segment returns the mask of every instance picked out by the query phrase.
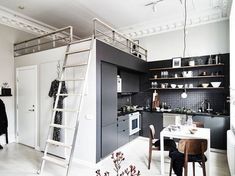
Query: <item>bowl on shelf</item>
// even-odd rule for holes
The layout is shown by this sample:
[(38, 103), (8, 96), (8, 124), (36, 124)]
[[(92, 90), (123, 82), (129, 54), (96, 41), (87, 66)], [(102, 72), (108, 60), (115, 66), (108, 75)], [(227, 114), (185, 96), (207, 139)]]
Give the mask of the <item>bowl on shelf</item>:
[(212, 87), (217, 88), (221, 85), (221, 82), (210, 82), (212, 86)]
[(209, 83), (202, 83), (202, 87), (205, 88), (207, 88), (209, 85)]
[(178, 88), (183, 88), (183, 85), (178, 85), (177, 84)]
[(171, 84), (171, 86), (170, 84), (171, 88), (176, 88), (176, 84)]

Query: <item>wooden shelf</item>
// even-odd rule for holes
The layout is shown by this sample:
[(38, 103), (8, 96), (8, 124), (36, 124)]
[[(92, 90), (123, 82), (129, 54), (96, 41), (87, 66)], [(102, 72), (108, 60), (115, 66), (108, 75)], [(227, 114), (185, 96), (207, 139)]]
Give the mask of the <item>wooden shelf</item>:
[(148, 70), (152, 71), (159, 71), (168, 70), (172, 70), (187, 69), (195, 68), (208, 67), (213, 67), (220, 66), (224, 66), (224, 64), (222, 63), (220, 64), (212, 64), (208, 65), (210, 64), (206, 65), (202, 65), (188, 66), (184, 66), (175, 68), (171, 67), (161, 68), (154, 68)]
[[(206, 89), (204, 90), (211, 89), (224, 89), (224, 87), (217, 87), (219, 88), (211, 87), (204, 88), (202, 87), (194, 87), (192, 88), (186, 88), (187, 91), (188, 90), (197, 90)], [(152, 90), (184, 90), (185, 88), (149, 88)]]
[(210, 78), (222, 78), (225, 76), (223, 75), (220, 75), (216, 76), (201, 76), (187, 77), (180, 77), (176, 78), (172, 77), (166, 78), (150, 78), (148, 79), (152, 81), (157, 80), (174, 80), (189, 79), (195, 79)]

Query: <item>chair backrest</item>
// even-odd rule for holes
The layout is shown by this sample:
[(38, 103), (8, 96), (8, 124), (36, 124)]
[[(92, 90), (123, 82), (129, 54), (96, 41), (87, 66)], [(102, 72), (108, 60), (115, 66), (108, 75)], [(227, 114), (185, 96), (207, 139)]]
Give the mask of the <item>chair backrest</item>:
[(151, 140), (154, 139), (155, 135), (155, 129), (153, 125), (149, 125), (149, 132), (150, 130), (149, 136)]
[(179, 141), (179, 145), (178, 150), (182, 153), (191, 155), (204, 154), (207, 149), (207, 140), (203, 139), (183, 139)]
[(195, 121), (192, 123), (196, 125), (196, 127), (200, 128), (204, 128), (204, 123), (199, 121)]

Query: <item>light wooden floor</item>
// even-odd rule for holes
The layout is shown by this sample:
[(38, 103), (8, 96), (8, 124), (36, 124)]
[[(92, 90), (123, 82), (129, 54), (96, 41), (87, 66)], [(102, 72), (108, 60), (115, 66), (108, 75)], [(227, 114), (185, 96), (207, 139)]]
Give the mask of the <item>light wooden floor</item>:
[[(18, 144), (13, 143), (3, 147), (5, 148), (0, 151), (0, 176), (35, 176), (40, 164), (42, 153), (34, 150), (28, 147)], [(160, 175), (160, 152), (153, 152), (153, 158), (151, 168), (149, 171), (147, 168), (148, 140), (140, 137), (135, 140), (117, 150), (123, 152), (126, 158), (122, 165), (123, 169), (127, 167), (131, 164), (134, 164), (141, 172), (141, 176), (155, 176)], [(86, 166), (81, 164), (73, 163), (70, 176), (95, 176), (96, 169), (100, 169), (104, 171), (108, 171), (113, 174), (109, 176), (116, 176), (113, 172), (113, 166), (112, 161), (109, 156), (100, 162), (95, 165)], [(212, 152), (211, 157), (211, 176), (230, 176), (227, 163), (226, 155), (224, 154)], [(50, 164), (48, 164), (45, 169), (45, 176), (65, 176), (65, 170), (57, 166)], [(202, 175), (201, 167), (197, 166), (196, 171), (196, 175), (198, 176)], [(166, 159), (166, 172), (169, 173), (169, 161), (170, 160)], [(191, 164), (188, 170), (192, 171)], [(166, 151), (166, 158), (168, 158), (168, 154)]]

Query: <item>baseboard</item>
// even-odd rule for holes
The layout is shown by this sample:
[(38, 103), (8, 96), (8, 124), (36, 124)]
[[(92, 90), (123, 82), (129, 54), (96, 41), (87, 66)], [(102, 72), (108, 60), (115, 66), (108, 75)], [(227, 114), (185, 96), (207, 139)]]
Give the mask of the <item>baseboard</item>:
[(227, 150), (223, 150), (219, 149), (211, 148), (210, 151), (213, 152), (225, 154), (227, 153)]

